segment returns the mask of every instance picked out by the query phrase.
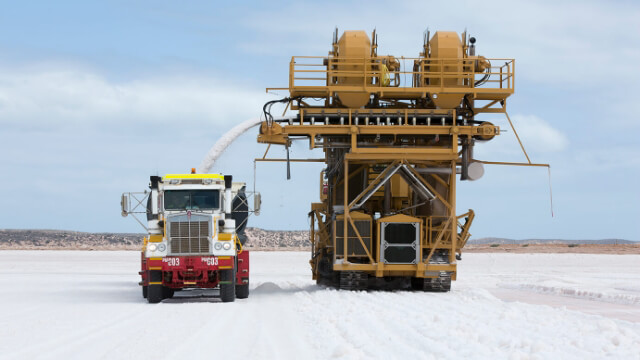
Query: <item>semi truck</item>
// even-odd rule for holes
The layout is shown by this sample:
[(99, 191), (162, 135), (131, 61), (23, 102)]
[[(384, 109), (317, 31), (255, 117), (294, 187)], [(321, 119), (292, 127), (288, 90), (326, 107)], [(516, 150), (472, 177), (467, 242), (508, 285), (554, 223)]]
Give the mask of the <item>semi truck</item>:
[[(246, 191), (246, 183), (232, 182), (232, 175), (208, 174), (196, 174), (194, 169), (191, 174), (170, 174), (150, 177), (149, 191), (123, 193), (121, 199), (122, 216), (131, 215), (148, 231), (142, 242), (140, 280), (143, 296), (150, 303), (158, 303), (164, 299), (173, 297), (175, 291), (187, 289), (218, 289), (221, 302), (233, 302), (236, 298), (243, 299), (249, 297), (249, 251), (243, 249), (246, 239), (244, 232), (250, 213), (259, 214), (260, 194)], [(247, 197), (254, 197), (254, 208), (250, 209)], [(146, 227), (143, 221), (135, 215), (146, 214)]]

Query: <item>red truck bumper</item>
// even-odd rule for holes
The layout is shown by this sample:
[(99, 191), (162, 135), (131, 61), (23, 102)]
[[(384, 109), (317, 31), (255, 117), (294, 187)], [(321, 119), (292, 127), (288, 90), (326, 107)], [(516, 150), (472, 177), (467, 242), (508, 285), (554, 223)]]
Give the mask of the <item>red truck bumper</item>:
[(156, 284), (175, 289), (190, 288), (213, 288), (217, 286), (220, 280), (220, 271), (229, 270), (233, 270), (236, 266), (236, 284), (240, 285), (248, 283), (249, 277), (249, 251), (241, 251), (236, 257), (228, 256), (169, 256), (162, 258), (145, 258), (143, 253), (141, 260), (141, 269), (140, 274), (142, 278), (140, 285), (144, 286)]

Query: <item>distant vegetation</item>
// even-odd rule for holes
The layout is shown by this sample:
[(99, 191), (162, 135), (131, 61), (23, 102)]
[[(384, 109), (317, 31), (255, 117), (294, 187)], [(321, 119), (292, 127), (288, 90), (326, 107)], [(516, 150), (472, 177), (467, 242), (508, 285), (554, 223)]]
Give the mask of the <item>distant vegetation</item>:
[[(139, 233), (93, 233), (57, 230), (0, 230), (0, 249), (76, 249), (99, 250), (139, 250), (142, 245), (142, 240), (145, 234)], [(248, 227), (245, 233), (248, 239), (246, 249), (291, 250), (309, 249), (310, 245), (308, 231), (274, 231)]]
[[(83, 249), (106, 250), (140, 250), (144, 233), (93, 233), (57, 230), (0, 230), (0, 249)], [(250, 227), (245, 230), (248, 241), (246, 245), (247, 249), (276, 250), (305, 250), (310, 248), (308, 231), (292, 231), (266, 230)], [(483, 238), (470, 240), (467, 245), (487, 245), (493, 249), (502, 245), (515, 245), (520, 248), (538, 245), (561, 245), (566, 248), (589, 244), (620, 245), (628, 245), (639, 244), (638, 242), (618, 239), (590, 240), (531, 239), (523, 240), (516, 240), (500, 238)]]
[(621, 239), (611, 239), (589, 240), (574, 240), (552, 239), (527, 239), (519, 240), (500, 238), (486, 237), (488, 238), (471, 239), (467, 244), (513, 244), (517, 245), (528, 244), (589, 244), (634, 244), (639, 243), (636, 241), (627, 240)]

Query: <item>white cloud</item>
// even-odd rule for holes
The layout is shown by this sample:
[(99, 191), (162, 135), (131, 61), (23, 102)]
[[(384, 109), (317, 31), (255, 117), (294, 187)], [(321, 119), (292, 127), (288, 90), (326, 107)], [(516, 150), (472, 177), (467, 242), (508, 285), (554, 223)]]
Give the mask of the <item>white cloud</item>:
[(614, 174), (614, 171), (623, 171), (629, 179), (635, 178), (636, 174), (640, 172), (640, 149), (636, 146), (626, 146), (613, 144), (605, 147), (596, 147), (584, 150), (576, 154), (576, 163), (583, 171), (591, 173), (597, 172)]
[(527, 148), (534, 152), (546, 153), (564, 151), (567, 147), (569, 142), (566, 136), (547, 122), (540, 118), (534, 115), (513, 115), (512, 121), (517, 132)]
[(32, 128), (37, 125), (68, 125), (106, 123), (111, 125), (126, 122), (148, 124), (152, 123), (175, 122), (186, 124), (206, 123), (227, 125), (253, 117), (259, 116), (262, 105), (269, 97), (264, 92), (240, 88), (209, 77), (170, 75), (131, 80), (122, 82), (111, 81), (99, 74), (88, 70), (60, 66), (48, 67), (32, 68), (0, 68), (0, 124)]
[[(595, 88), (601, 85), (622, 84), (630, 86), (638, 82), (635, 70), (640, 59), (637, 49), (640, 45), (638, 18), (640, 14), (640, 7), (632, 2), (611, 4), (607, 2), (587, 1), (571, 1), (567, 2), (541, 1), (536, 2), (505, 0), (488, 5), (484, 2), (466, 1), (456, 2), (455, 6), (445, 2), (437, 3), (421, 1), (400, 2), (391, 9), (380, 10), (382, 4), (363, 7), (360, 2), (342, 2), (335, 4), (340, 10), (324, 16), (308, 16), (308, 14), (325, 14), (328, 5), (324, 3), (297, 3), (285, 8), (259, 10), (248, 14), (243, 25), (256, 31), (256, 36), (249, 40), (241, 40), (239, 47), (252, 54), (323, 55), (329, 50), (332, 31), (336, 25), (340, 31), (349, 29), (371, 31), (378, 28), (380, 55), (389, 53), (399, 56), (414, 57), (421, 51), (423, 31), (429, 26), (432, 32), (439, 30), (462, 31), (466, 28), (478, 38), (478, 53), (491, 58), (505, 57), (517, 59), (516, 78), (538, 83), (566, 87), (584, 86)], [(304, 13), (304, 21), (298, 21)]]
[[(535, 115), (529, 115), (517, 114), (510, 117), (514, 126), (527, 152), (530, 156), (533, 162), (543, 162), (548, 161), (549, 155), (563, 152), (568, 149), (569, 142), (568, 138), (559, 130), (554, 127), (546, 121)], [(490, 141), (485, 143), (479, 143), (477, 147), (477, 158), (484, 160), (509, 161), (526, 161), (514, 133), (506, 120), (503, 122), (498, 124), (504, 133)]]

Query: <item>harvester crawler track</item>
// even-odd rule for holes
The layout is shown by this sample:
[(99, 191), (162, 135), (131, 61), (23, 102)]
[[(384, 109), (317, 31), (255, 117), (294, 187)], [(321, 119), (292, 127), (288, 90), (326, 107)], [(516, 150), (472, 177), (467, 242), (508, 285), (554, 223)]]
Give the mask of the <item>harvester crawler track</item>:
[(444, 275), (437, 278), (425, 278), (423, 285), (423, 291), (436, 292), (446, 292), (450, 291), (451, 287), (451, 275)]
[(368, 274), (363, 272), (355, 271), (344, 271), (340, 273), (340, 279), (339, 288), (342, 290), (366, 290), (368, 286)]

